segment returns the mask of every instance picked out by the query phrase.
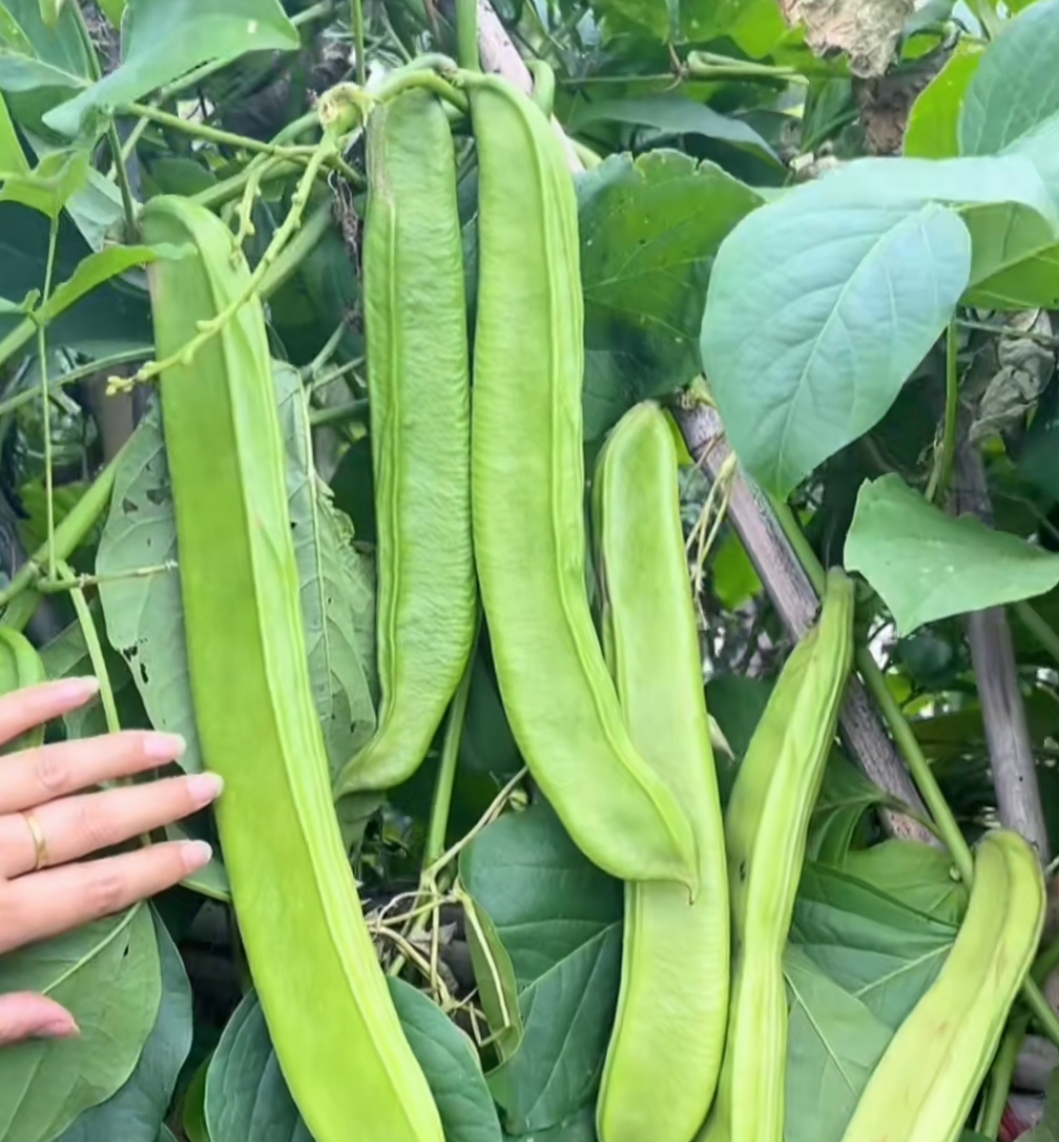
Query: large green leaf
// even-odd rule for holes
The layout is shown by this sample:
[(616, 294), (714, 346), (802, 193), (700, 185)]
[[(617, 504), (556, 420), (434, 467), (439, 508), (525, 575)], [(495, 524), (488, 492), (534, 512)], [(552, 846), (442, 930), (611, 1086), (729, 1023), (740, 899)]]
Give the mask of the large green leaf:
[[(152, 344), (149, 303), (145, 290), (116, 278), (92, 290), (56, 319), (49, 329), (49, 345), (59, 345), (95, 357)], [(0, 204), (0, 295), (19, 303), (29, 293), (43, 287), (48, 241), (49, 222), (44, 216), (20, 204), (8, 202)], [(92, 250), (65, 214), (61, 217), (53, 280), (60, 281), (69, 278)], [(16, 316), (0, 316), (0, 336), (6, 335), (17, 322)]]
[(893, 1028), (900, 1024), (937, 975), (955, 939), (956, 927), (916, 910), (847, 873), (808, 861), (803, 870), (790, 937), (832, 980), (862, 1002), (876, 1018)]
[(877, 786), (839, 751), (835, 748), (828, 760), (821, 789), (811, 818), (807, 848), (808, 858), (829, 863), (842, 863), (851, 846), (860, 823), (870, 809), (880, 806), (899, 808), (900, 804)]
[(987, 48), (966, 90), (958, 126), (961, 153), (971, 155), (997, 154), (1023, 137), (1059, 111), (1059, 70), (1054, 66), (1059, 47), (1059, 0), (1040, 0), (1021, 13)]
[(94, 108), (106, 110), (130, 102), (207, 62), (232, 60), (249, 51), (295, 51), (300, 45), (299, 35), (277, 0), (213, 0), (206, 6), (194, 0), (129, 0), (122, 21), (123, 61), (119, 67), (73, 99), (48, 112), (44, 120), (52, 129), (71, 136), (78, 132), (87, 113)]
[(280, 1070), (256, 992), (246, 994), (225, 1028), (207, 1071), (204, 1108), (206, 1125), (210, 1138), (225, 1142), (256, 1142), (258, 1129), (267, 1128), (270, 1142), (312, 1142), (312, 1138), (300, 1117)]
[(87, 184), (89, 168), (89, 154), (82, 150), (54, 151), (40, 161), (32, 170), (25, 173), (9, 173), (0, 187), (0, 202), (19, 203), (43, 214), (50, 219), (56, 219), (70, 198)]
[(480, 909), (488, 913), (513, 965), (524, 1029), (520, 1050), (491, 1079), (494, 1094), (506, 1111), (506, 1130), (520, 1134), (548, 1130), (574, 1114), (596, 1092), (609, 1036), (619, 980), (623, 888), (590, 864), (573, 845), (550, 807), (543, 803), (517, 814), (505, 816), (484, 830), (462, 853), (460, 877)]
[(777, 155), (763, 137), (744, 121), (718, 112), (707, 105), (673, 92), (663, 92), (631, 98), (582, 101), (575, 104), (567, 125), (575, 133), (592, 122), (606, 121), (624, 123), (652, 128), (662, 135), (697, 135), (747, 147), (758, 151), (778, 163)]
[(953, 157), (959, 154), (958, 120), (966, 91), (982, 57), (983, 49), (976, 41), (961, 39), (943, 68), (917, 97), (910, 112), (903, 142), (903, 153), (908, 157), (937, 158)]
[(786, 1080), (786, 1122), (783, 1142), (839, 1142), (868, 1078), (892, 1037), (893, 1029), (875, 1016), (864, 1004), (829, 978), (802, 949), (789, 945), (783, 960), (790, 1007)]
[(855, 850), (846, 854), (841, 866), (845, 871), (914, 909), (951, 924), (961, 923), (969, 896), (967, 886), (953, 875), (953, 862), (945, 852), (921, 843), (892, 839), (866, 850)]
[[(226, 1142), (260, 1142), (266, 1130), (269, 1142), (312, 1142), (283, 1078), (256, 993), (249, 991), (226, 1027), (207, 1071), (204, 1109), (209, 1138)], [(429, 999), (401, 980), (389, 980), (390, 991), (410, 1046), (428, 1082), (443, 1125), (446, 1142), (501, 1142), (500, 1124), (475, 1053), (469, 1041)]]
[(899, 634), (906, 635), (926, 622), (1044, 594), (1059, 583), (1059, 557), (1008, 533), (994, 531), (972, 517), (953, 518), (931, 504), (894, 473), (862, 485), (845, 547), (844, 560), (847, 569), (861, 572), (891, 610)]
[(387, 982), (407, 1039), (426, 1077), (438, 1109), (447, 1142), (501, 1142), (501, 1129), (498, 1114), (481, 1068), (476, 1049), (464, 1033), (424, 994), (402, 980), (390, 978)]
[(952, 212), (930, 202), (920, 205), (873, 201), (867, 195), (851, 202), (829, 192), (829, 178), (796, 194), (751, 214), (724, 242), (716, 260), (703, 320), (701, 349), (707, 377), (733, 447), (746, 468), (767, 489), (785, 497), (817, 465), (875, 425), (888, 410), (906, 380), (947, 324), (967, 283), (971, 266), (971, 240), (964, 223)]
[(555, 1127), (542, 1131), (534, 1131), (529, 1135), (521, 1135), (503, 1134), (504, 1142), (598, 1142), (595, 1119), (595, 1102), (590, 1102)]
[[(1059, 231), (1057, 208), (1034, 164), (1023, 155), (984, 158), (858, 160), (817, 181), (800, 187), (744, 219), (721, 245), (711, 279), (702, 331), (702, 359), (733, 445), (758, 481), (783, 496), (818, 464), (877, 423), (947, 323), (964, 288), (1012, 270), (1053, 243)], [(960, 217), (941, 208), (940, 202), (959, 209)]]
[(67, 1040), (31, 1040), (0, 1050), (0, 1136), (7, 1142), (51, 1142), (84, 1111), (109, 1098), (130, 1078), (159, 1011), (162, 989), (158, 943), (149, 907), (140, 904), (124, 914), (83, 927), (68, 934), (17, 951), (0, 959), (0, 992), (31, 991), (47, 995), (68, 1009), (77, 1021), (82, 1034)]
[[(0, 5), (0, 89), (10, 93), (32, 92), (39, 88), (65, 90), (76, 90), (87, 84), (90, 71), (84, 44), (79, 34), (76, 17), (72, 11), (63, 11), (55, 27), (49, 27), (42, 18), (39, 0), (1, 0)], [(18, 120), (24, 117), (18, 112), (25, 107), (24, 101), (16, 100), (13, 109)]]
[(578, 179), (582, 282), (585, 301), (586, 376), (584, 389), (585, 435), (589, 441), (601, 437), (633, 403), (645, 397), (672, 393), (685, 385), (699, 370), (697, 340), (708, 276), (717, 249), (732, 227), (761, 201), (757, 193), (710, 162), (700, 164), (676, 151), (658, 150), (633, 161), (626, 155), (615, 155)]
[(59, 1142), (110, 1142), (154, 1142), (166, 1116), (179, 1074), (190, 1049), (192, 1038), (192, 998), (190, 985), (179, 952), (159, 918), (155, 914), (154, 921), (160, 955), (162, 994), (157, 1017), (134, 1070), (126, 1083), (107, 1101), (85, 1112), (61, 1137)]

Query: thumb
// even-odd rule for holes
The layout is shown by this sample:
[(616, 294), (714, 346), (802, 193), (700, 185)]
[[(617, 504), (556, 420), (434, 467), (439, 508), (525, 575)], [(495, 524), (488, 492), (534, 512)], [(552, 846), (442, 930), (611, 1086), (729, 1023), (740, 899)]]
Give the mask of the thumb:
[(72, 1015), (58, 1003), (41, 995), (25, 992), (0, 995), (0, 1046), (13, 1044), (30, 1038), (69, 1038), (79, 1033), (79, 1029)]

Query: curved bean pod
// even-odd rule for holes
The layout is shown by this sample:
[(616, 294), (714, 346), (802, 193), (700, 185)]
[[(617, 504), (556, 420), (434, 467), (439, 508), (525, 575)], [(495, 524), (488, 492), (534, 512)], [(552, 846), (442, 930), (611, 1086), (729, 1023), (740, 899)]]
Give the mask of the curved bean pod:
[(336, 793), (389, 788), (409, 778), (421, 764), (469, 660), (476, 621), (476, 586), (471, 536), (469, 347), (454, 155), (448, 120), (437, 98), (423, 89), (410, 89), (375, 108), (367, 125), (369, 188), (363, 247), (364, 301), (377, 532), (377, 652), (381, 697), (377, 730), (369, 744), (344, 766), (336, 782)]
[(633, 741), (688, 812), (696, 835), (701, 891), (693, 904), (680, 884), (626, 883), (621, 987), (597, 1108), (599, 1142), (690, 1142), (712, 1104), (723, 1053), (729, 997), (729, 907), (723, 822), (706, 708), (698, 634), (689, 583), (677, 483), (678, 458), (671, 429), (657, 404), (645, 402), (627, 413), (609, 436), (598, 460), (593, 487), (594, 525), (604, 606), (604, 646)]
[(584, 468), (582, 434), (583, 314), (575, 195), (560, 143), (538, 105), (500, 77), (460, 73), (469, 95), (479, 163), (479, 260), (472, 413), (472, 513), (477, 571), (502, 699), (517, 742), (531, 772), (580, 850), (603, 870), (625, 880), (678, 880), (697, 890), (697, 860), (691, 826), (673, 794), (637, 752), (631, 740), (594, 629), (585, 586)]
[(819, 791), (851, 665), (854, 586), (840, 569), (830, 570), (820, 617), (787, 659), (740, 767), (725, 814), (734, 961), (725, 1054), (715, 1102), (699, 1142), (783, 1142), (788, 1011), (782, 961), (804, 857), (808, 822)]
[[(242, 938), (281, 1069), (307, 1127), (318, 1142), (445, 1142), (430, 1089), (404, 1036), (368, 932), (334, 812), (327, 756), (312, 697), (284, 477), (284, 454), (262, 309), (255, 297), (201, 348), (192, 365), (176, 364), (161, 375), (163, 427), (174, 498), (190, 678), (197, 726), (206, 764), (226, 781), (215, 815)], [(188, 256), (154, 262), (149, 275), (157, 348), (163, 358), (175, 353), (196, 333), (197, 323), (211, 318), (243, 291), (250, 272), (223, 224), (205, 209), (185, 198), (162, 196), (148, 202), (141, 217), (146, 242), (187, 248)]]
[(957, 1142), (995, 1053), (1011, 1007), (1036, 952), (1044, 921), (1045, 889), (1038, 857), (1021, 836), (1009, 830), (998, 830), (985, 836), (978, 849), (968, 909), (953, 947), (939, 975), (895, 1033), (872, 1074), (844, 1134), (842, 1142)]

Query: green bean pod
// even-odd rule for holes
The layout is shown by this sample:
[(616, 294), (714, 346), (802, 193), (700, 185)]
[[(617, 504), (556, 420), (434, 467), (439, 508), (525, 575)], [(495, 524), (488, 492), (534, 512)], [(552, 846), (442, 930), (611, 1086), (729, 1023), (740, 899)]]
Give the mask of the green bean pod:
[(626, 414), (611, 433), (598, 459), (593, 487), (593, 511), (603, 603), (604, 647), (634, 744), (688, 812), (695, 831), (701, 891), (693, 904), (680, 884), (626, 882), (621, 987), (597, 1107), (599, 1142), (691, 1142), (712, 1104), (723, 1055), (729, 996), (729, 911), (724, 829), (705, 701), (700, 648), (689, 581), (679, 502), (677, 453), (670, 427), (657, 404), (645, 402)]
[(460, 73), (469, 96), (479, 164), (478, 285), (472, 412), (472, 511), (476, 566), (500, 690), (516, 742), (531, 772), (576, 844), (598, 867), (624, 880), (675, 880), (697, 889), (697, 860), (691, 825), (675, 797), (632, 744), (594, 629), (585, 582), (584, 467), (582, 433), (583, 316), (575, 194), (561, 145), (540, 107), (500, 77)]
[[(215, 816), (247, 958), (282, 1072), (308, 1129), (317, 1142), (445, 1142), (431, 1092), (404, 1036), (367, 929), (334, 811), (327, 755), (312, 697), (284, 475), (284, 453), (262, 308), (254, 297), (201, 348), (192, 363), (178, 363), (161, 374), (163, 428), (173, 492), (189, 671), (197, 728), (206, 764), (226, 781)], [(174, 354), (210, 319), (243, 291), (250, 273), (228, 230), (214, 215), (186, 198), (160, 196), (146, 204), (141, 221), (146, 242), (185, 248), (186, 257), (156, 261), (149, 275), (158, 356)]]
[(957, 1142), (997, 1048), (1011, 1007), (1034, 958), (1045, 918), (1045, 887), (1037, 855), (1020, 835), (1004, 829), (987, 834), (978, 847), (968, 909), (954, 944), (938, 976), (895, 1033), (870, 1078), (843, 1136), (843, 1142)]
[[(0, 626), (0, 696), (47, 681), (47, 677), (43, 662), (36, 648), (21, 631), (13, 628)], [(0, 754), (7, 754), (42, 745), (45, 739), (46, 727), (40, 724), (0, 747)]]
[(840, 569), (830, 570), (818, 623), (804, 636), (785, 663), (735, 779), (725, 815), (725, 826), (734, 958), (725, 1055), (715, 1101), (699, 1142), (783, 1142), (788, 1010), (782, 962), (805, 852), (807, 829), (833, 741), (852, 658), (853, 585)]
[(364, 303), (377, 534), (377, 654), (381, 696), (377, 730), (370, 743), (338, 774), (336, 793), (389, 788), (409, 778), (421, 764), (469, 660), (476, 621), (476, 586), (471, 533), (469, 348), (454, 155), (449, 123), (438, 99), (423, 89), (411, 89), (374, 108), (367, 126), (369, 187), (363, 245)]

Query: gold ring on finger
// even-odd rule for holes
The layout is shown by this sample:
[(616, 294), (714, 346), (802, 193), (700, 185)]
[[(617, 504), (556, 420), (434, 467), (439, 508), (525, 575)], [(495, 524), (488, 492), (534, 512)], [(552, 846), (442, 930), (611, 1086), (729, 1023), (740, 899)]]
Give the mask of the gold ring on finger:
[(48, 856), (47, 843), (41, 826), (35, 815), (27, 811), (20, 814), (24, 820), (30, 832), (34, 846), (35, 854), (35, 861), (32, 871), (37, 872), (48, 864)]

